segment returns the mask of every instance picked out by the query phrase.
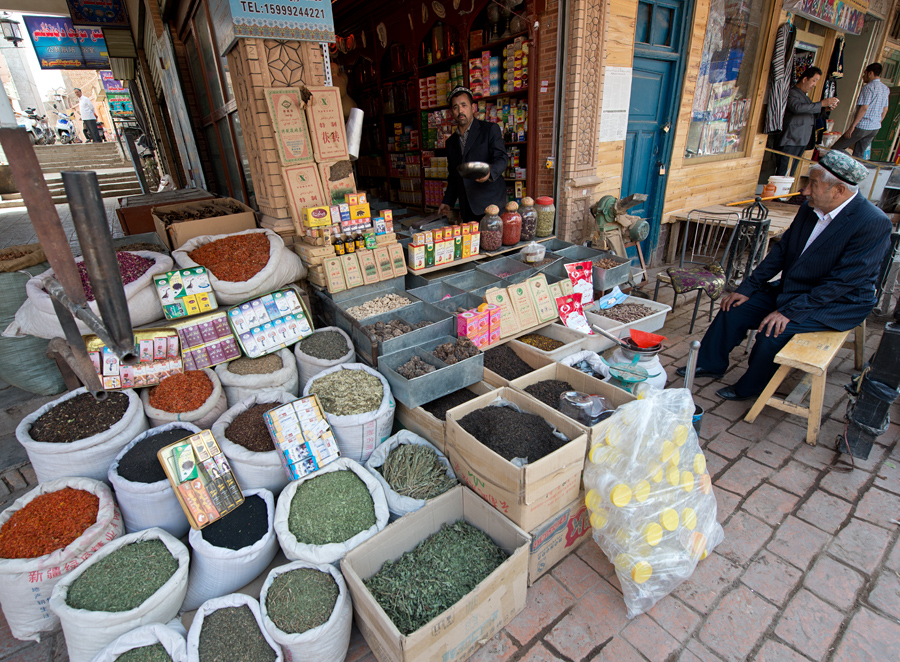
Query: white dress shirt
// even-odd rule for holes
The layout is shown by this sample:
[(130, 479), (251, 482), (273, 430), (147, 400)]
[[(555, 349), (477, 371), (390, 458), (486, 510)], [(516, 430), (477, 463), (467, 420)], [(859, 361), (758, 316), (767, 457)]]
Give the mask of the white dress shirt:
[(82, 120), (97, 120), (93, 103), (86, 95), (82, 95), (79, 103)]
[(854, 195), (830, 212), (825, 214), (820, 210), (814, 207), (813, 210), (819, 218), (801, 253), (805, 252), (825, 229), (832, 220), (858, 195), (858, 190)]

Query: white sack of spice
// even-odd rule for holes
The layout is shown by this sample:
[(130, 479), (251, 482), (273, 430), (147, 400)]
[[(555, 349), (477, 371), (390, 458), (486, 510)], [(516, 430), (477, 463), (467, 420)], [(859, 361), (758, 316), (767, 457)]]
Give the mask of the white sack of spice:
[(239, 282), (231, 282), (218, 279), (210, 271), (209, 280), (219, 302), (226, 304), (235, 304), (269, 293), (306, 277), (307, 271), (298, 255), (284, 246), (282, 238), (270, 230), (254, 229), (235, 233), (219, 235), (206, 235), (193, 238), (173, 252), (172, 256), (179, 268), (189, 268), (199, 266), (189, 256), (190, 252), (212, 242), (229, 236), (264, 233), (269, 242), (269, 260), (264, 268), (248, 280)]
[[(188, 662), (200, 662), (199, 648), (204, 619), (219, 609), (247, 607), (251, 612), (262, 635), (275, 654), (274, 662), (283, 662), (284, 658), (281, 647), (277, 644), (262, 624), (259, 602), (250, 596), (240, 593), (235, 593), (208, 600), (198, 609), (189, 629), (187, 638)], [(235, 642), (241, 642), (241, 633), (236, 633)]]
[[(255, 359), (243, 357), (231, 362), (220, 364), (214, 368), (223, 386), (229, 409), (245, 399), (266, 392), (288, 392), (296, 397), (299, 391), (299, 376), (297, 363), (289, 349), (285, 348), (277, 352)], [(281, 367), (270, 372), (238, 372), (235, 368), (268, 362), (276, 362), (278, 358), (281, 362)]]
[(181, 413), (174, 413), (158, 409), (150, 405), (150, 389), (143, 389), (140, 397), (151, 427), (156, 427), (177, 421), (192, 423), (201, 429), (210, 428), (213, 424), (227, 409), (227, 400), (220, 381), (212, 368), (203, 368), (204, 372), (213, 384), (212, 393), (202, 406), (192, 411)]
[(122, 635), (109, 644), (96, 656), (92, 662), (114, 662), (122, 655), (134, 649), (160, 644), (173, 662), (187, 662), (187, 650), (185, 637), (181, 633), (170, 627), (161, 623), (152, 623), (133, 630)]
[[(310, 379), (323, 370), (339, 365), (356, 362), (356, 356), (353, 344), (349, 336), (341, 329), (337, 327), (323, 327), (318, 329), (312, 334), (295, 345), (294, 352), (298, 366), (299, 372), (300, 389), (304, 388)], [(337, 356), (337, 350), (333, 353), (336, 358), (330, 359), (322, 358), (309, 354), (304, 351), (309, 345), (320, 342), (321, 338), (335, 338), (341, 336), (346, 344), (347, 351), (342, 356)]]
[[(17, 312), (14, 321), (2, 333), (3, 337), (14, 337), (28, 335), (44, 338), (65, 337), (57, 318), (50, 295), (43, 289), (43, 279), (54, 272), (50, 269), (28, 280), (26, 284), (27, 300)], [(154, 261), (152, 265), (139, 277), (123, 286), (133, 327), (145, 325), (164, 318), (162, 307), (153, 284), (153, 277), (171, 270), (173, 266), (173, 259), (164, 254), (140, 251), (136, 251), (132, 254)], [(88, 334), (92, 331), (82, 322), (76, 319), (76, 323), (81, 334)], [(95, 315), (99, 315), (96, 299), (87, 303)], [(83, 258), (76, 258), (76, 263), (83, 262)]]

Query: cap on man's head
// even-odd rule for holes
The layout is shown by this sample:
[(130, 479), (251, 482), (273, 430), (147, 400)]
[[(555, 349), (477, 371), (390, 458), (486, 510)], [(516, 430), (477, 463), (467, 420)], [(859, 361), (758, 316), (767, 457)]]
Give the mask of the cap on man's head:
[(470, 101), (474, 101), (474, 95), (471, 89), (463, 86), (457, 86), (448, 94), (447, 99), (448, 104), (452, 104), (452, 99), (461, 94), (468, 94)]
[(74, 88), (74, 91), (79, 92), (83, 91), (80, 89), (82, 88)]
[(844, 151), (838, 150), (830, 150), (817, 162), (825, 169), (839, 179), (851, 185), (857, 185), (865, 179), (868, 173), (867, 168), (862, 164)]

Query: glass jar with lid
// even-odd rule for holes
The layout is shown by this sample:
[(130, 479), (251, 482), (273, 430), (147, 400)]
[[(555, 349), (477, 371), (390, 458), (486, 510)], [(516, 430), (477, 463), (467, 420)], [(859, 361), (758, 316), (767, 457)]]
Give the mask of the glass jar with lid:
[(480, 224), (480, 248), (484, 251), (494, 251), (499, 249), (502, 245), (503, 233), (503, 221), (499, 215), (499, 207), (496, 205), (489, 205), (485, 210), (485, 214), (482, 218)]
[(552, 197), (543, 196), (536, 199), (534, 207), (537, 213), (536, 237), (547, 237), (554, 233), (556, 210)]
[(531, 241), (535, 236), (537, 221), (537, 213), (534, 207), (534, 199), (525, 196), (522, 200), (522, 204), (519, 208), (519, 214), (522, 216), (521, 241)]
[(504, 213), (500, 216), (503, 222), (503, 229), (502, 244), (508, 246), (516, 245), (520, 241), (522, 225), (522, 217), (518, 212), (518, 204), (515, 202), (509, 202), (506, 206)]

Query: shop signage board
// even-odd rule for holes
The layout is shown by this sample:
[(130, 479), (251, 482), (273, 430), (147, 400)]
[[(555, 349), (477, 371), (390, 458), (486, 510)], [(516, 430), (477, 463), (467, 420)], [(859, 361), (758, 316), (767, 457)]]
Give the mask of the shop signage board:
[(309, 132), (305, 113), (302, 107), (302, 102), (299, 88), (265, 88), (265, 95), (276, 138), (276, 142), (280, 159), (283, 165), (291, 165), (313, 161), (313, 155)]
[(105, 91), (109, 94), (120, 94), (127, 93), (127, 89), (121, 81), (115, 79), (111, 71), (100, 71), (99, 74)]
[(862, 32), (869, 4), (868, 0), (833, 0), (833, 2), (822, 2), (822, 0), (785, 0), (783, 10), (794, 14), (808, 18), (813, 21), (842, 32), (858, 35)]
[(108, 94), (107, 99), (110, 115), (115, 118), (125, 119), (134, 117), (134, 110), (132, 100), (129, 93), (121, 94)]
[(67, 18), (40, 16), (22, 16), (41, 68), (46, 70), (63, 69), (109, 69), (109, 62), (107, 49), (101, 28), (76, 26)]
[(323, 162), (340, 160), (348, 158), (347, 142), (339, 88), (327, 86), (306, 87), (311, 96), (306, 105), (307, 118), (312, 134), (312, 140), (316, 161)]
[(210, 0), (210, 11), (220, 53), (223, 57), (240, 38), (256, 38), (321, 42), (335, 42), (335, 36), (331, 0)]
[(78, 25), (102, 27), (129, 27), (128, 17), (122, 0), (66, 0), (73, 23)]

